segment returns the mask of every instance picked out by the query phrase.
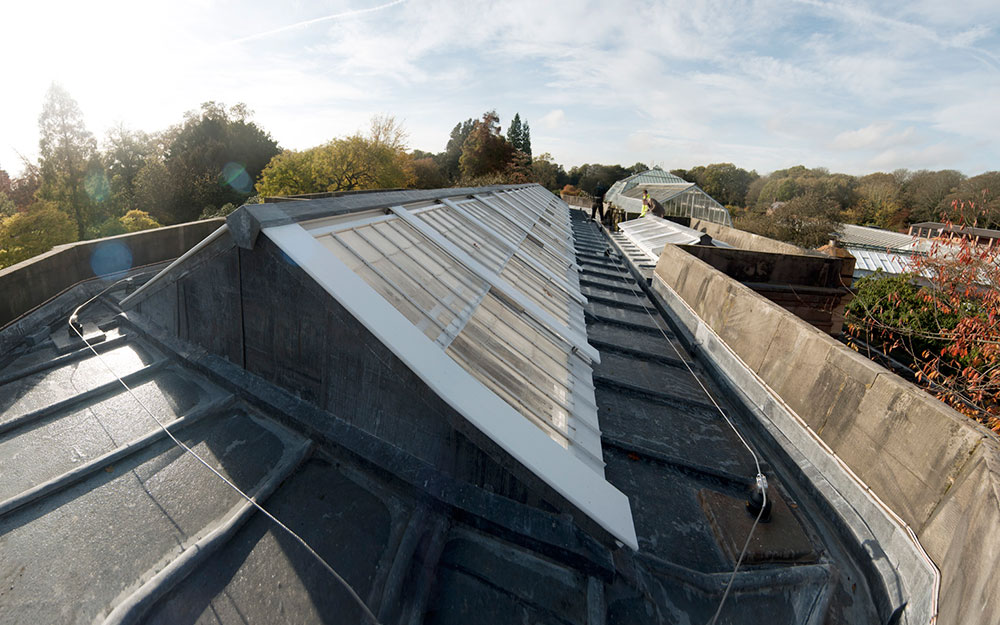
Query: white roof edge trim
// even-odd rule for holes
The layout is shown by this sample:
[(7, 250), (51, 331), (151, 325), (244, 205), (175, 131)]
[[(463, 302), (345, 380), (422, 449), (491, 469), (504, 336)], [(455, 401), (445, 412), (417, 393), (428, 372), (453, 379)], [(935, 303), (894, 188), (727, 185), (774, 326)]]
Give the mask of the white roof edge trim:
[(519, 462), (616, 538), (636, 551), (638, 546), (629, 500), (625, 495), (566, 449), (562, 447), (467, 372), (325, 247), (297, 223), (261, 229), (264, 234), (386, 346), (444, 401)]

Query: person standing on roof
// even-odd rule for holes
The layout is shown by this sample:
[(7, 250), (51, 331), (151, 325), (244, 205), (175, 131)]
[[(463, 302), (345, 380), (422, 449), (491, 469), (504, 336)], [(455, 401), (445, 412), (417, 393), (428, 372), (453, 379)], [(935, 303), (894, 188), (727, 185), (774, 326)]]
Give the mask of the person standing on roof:
[(640, 214), (640, 218), (644, 217), (650, 205), (650, 198), (647, 189), (644, 189), (642, 196), (642, 208)]
[(590, 219), (592, 222), (598, 213), (602, 224), (605, 220), (603, 202), (606, 191), (606, 188), (603, 182), (598, 182), (594, 192), (592, 203), (592, 209)]

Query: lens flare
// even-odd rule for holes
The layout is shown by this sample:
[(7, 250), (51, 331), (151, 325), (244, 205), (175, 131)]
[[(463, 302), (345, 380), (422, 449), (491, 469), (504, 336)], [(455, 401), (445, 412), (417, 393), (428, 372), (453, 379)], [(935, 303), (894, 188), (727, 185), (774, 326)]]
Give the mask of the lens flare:
[(242, 193), (250, 193), (252, 190), (252, 181), (246, 170), (244, 165), (236, 162), (229, 162), (223, 168), (220, 176), (224, 184)]
[(133, 256), (128, 246), (120, 241), (115, 240), (103, 242), (97, 245), (91, 255), (90, 264), (96, 276), (107, 279), (117, 279), (123, 275), (132, 268)]
[(110, 195), (110, 185), (106, 174), (102, 171), (95, 171), (87, 174), (84, 180), (84, 187), (85, 191), (91, 200), (97, 203), (101, 203), (107, 200)]

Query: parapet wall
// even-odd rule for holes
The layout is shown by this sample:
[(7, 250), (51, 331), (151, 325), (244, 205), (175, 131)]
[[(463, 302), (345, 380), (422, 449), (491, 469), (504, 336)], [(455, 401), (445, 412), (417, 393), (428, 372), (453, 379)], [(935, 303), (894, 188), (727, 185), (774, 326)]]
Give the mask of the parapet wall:
[(1000, 447), (991, 433), (892, 373), (860, 355), (712, 267), (675, 246), (666, 245), (656, 266), (653, 289), (681, 299), (789, 409), (793, 410), (858, 477), (915, 532), (921, 544), (941, 572), (939, 622), (943, 625), (984, 625), (1000, 622), (1000, 594), (992, 590), (992, 570), (1000, 555)]
[[(98, 277), (103, 266), (116, 271), (157, 263), (180, 256), (225, 222), (223, 218), (217, 218), (58, 246), (45, 253), (0, 270), (0, 328), (80, 282)], [(126, 258), (129, 266), (123, 266)]]
[(818, 256), (825, 256), (822, 253), (772, 239), (734, 228), (699, 219), (691, 219), (690, 228), (709, 234), (712, 238), (720, 240), (733, 246), (742, 249), (773, 253)]

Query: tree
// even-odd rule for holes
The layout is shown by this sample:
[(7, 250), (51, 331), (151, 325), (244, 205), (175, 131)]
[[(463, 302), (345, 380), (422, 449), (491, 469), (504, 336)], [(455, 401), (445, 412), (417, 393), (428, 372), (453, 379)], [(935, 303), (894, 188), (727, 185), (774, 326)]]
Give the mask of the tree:
[(0, 268), (12, 265), (47, 251), (56, 245), (77, 241), (77, 228), (72, 219), (50, 202), (40, 201), (31, 206), (25, 211), (16, 213), (9, 217), (0, 219)]
[[(916, 379), (940, 399), (961, 412), (982, 422), (995, 431), (1000, 431), (1000, 249), (976, 244), (972, 238), (937, 239), (927, 256), (916, 258), (913, 276), (919, 275), (928, 286), (914, 285), (910, 276), (858, 284), (858, 295), (848, 308), (848, 328), (853, 335), (902, 360), (914, 370)], [(975, 212), (976, 207), (955, 202), (951, 215), (959, 217)], [(949, 225), (964, 226), (968, 224), (948, 221)]]
[(441, 166), (446, 176), (452, 181), (457, 181), (461, 175), (460, 160), (464, 144), (477, 121), (471, 118), (457, 124), (450, 133), (450, 137), (444, 153)]
[(40, 148), (39, 168), (41, 184), (38, 193), (39, 198), (50, 201), (73, 217), (76, 224), (78, 238), (83, 239), (90, 215), (91, 201), (87, 196), (84, 184), (89, 165), (96, 154), (96, 143), (92, 134), (86, 128), (77, 102), (59, 85), (53, 84), (48, 91), (39, 120)]
[(508, 143), (516, 149), (522, 150), (523, 140), (523, 128), (519, 113), (516, 113), (509, 126), (506, 137)]
[(6, 193), (0, 191), (0, 219), (12, 216), (17, 210), (16, 206)]
[(905, 219), (902, 202), (902, 188), (896, 176), (885, 173), (874, 173), (860, 178), (856, 187), (857, 201), (848, 211), (846, 215), (850, 221), (854, 223), (882, 228), (897, 228), (902, 226)]
[(701, 189), (721, 203), (727, 205), (743, 205), (750, 183), (758, 177), (755, 171), (748, 171), (737, 167), (731, 163), (719, 163), (697, 168), (688, 172)]
[(175, 213), (175, 204), (174, 181), (164, 163), (158, 159), (149, 159), (137, 172), (133, 182), (134, 204), (141, 207), (161, 223), (168, 223)]
[(35, 200), (35, 195), (41, 185), (41, 179), (39, 169), (37, 164), (30, 162), (25, 159), (23, 163), (24, 169), (20, 176), (11, 180), (8, 196), (14, 203), (18, 210), (26, 210)]
[(223, 105), (215, 102), (202, 103), (201, 111), (191, 111), (186, 114), (184, 122), (167, 132), (165, 164), (172, 180), (173, 200), (169, 213), (163, 216), (168, 224), (192, 220), (208, 207), (216, 208), (227, 203), (241, 204), (253, 193), (254, 183), (260, 176), (264, 168), (279, 151), (277, 144), (268, 133), (249, 120), (250, 112), (245, 105), (238, 104), (228, 109)]
[(394, 118), (376, 116), (372, 121), (368, 135), (356, 134), (345, 138), (335, 139), (325, 144), (303, 151), (288, 150), (274, 157), (264, 170), (256, 187), (260, 196), (278, 196), (366, 189), (406, 187), (412, 180), (412, 169), (405, 142), (406, 133)]
[(571, 168), (569, 172), (569, 182), (589, 194), (593, 194), (598, 184), (602, 184), (608, 190), (615, 182), (630, 175), (628, 170), (619, 165), (585, 164), (578, 167)]
[(156, 150), (155, 141), (146, 132), (129, 130), (122, 125), (118, 125), (110, 130), (107, 134), (103, 159), (109, 185), (112, 215), (119, 216), (140, 207), (136, 200), (136, 183), (139, 173), (149, 160), (156, 158)]
[(782, 203), (767, 215), (742, 215), (735, 220), (735, 226), (740, 229), (808, 248), (818, 247), (828, 241), (839, 226), (837, 219), (839, 212), (839, 207), (835, 201), (814, 191), (806, 195), (795, 197), (787, 202)]
[(17, 208), (14, 202), (10, 197), (12, 190), (12, 181), (6, 170), (0, 169), (0, 219), (11, 216), (15, 212)]
[(567, 184), (568, 180), (568, 176), (563, 167), (555, 163), (550, 153), (545, 152), (535, 159), (534, 159), (531, 165), (533, 181), (554, 192), (556, 192)]
[(427, 189), (442, 188), (448, 186), (448, 181), (443, 172), (435, 160), (431, 157), (426, 157), (422, 158), (413, 158), (409, 164), (409, 176), (412, 181), (410, 187), (418, 189)]
[(1000, 226), (1000, 172), (990, 171), (961, 181), (957, 190), (944, 198), (943, 203), (955, 208), (962, 214), (950, 216), (952, 220), (985, 228), (995, 228)]
[(948, 195), (957, 191), (960, 184), (965, 177), (959, 172), (954, 170), (945, 170), (937, 171), (919, 170), (910, 174), (909, 178), (903, 185), (904, 204), (909, 210), (909, 219), (910, 223), (940, 220), (942, 212), (948, 209), (945, 199)]
[(516, 149), (500, 135), (499, 118), (495, 111), (487, 111), (474, 125), (463, 145), (460, 160), (460, 169), (462, 175), (466, 180), (504, 171), (511, 163)]
[(515, 149), (526, 155), (530, 161), (532, 154), (530, 132), (530, 127), (526, 121), (522, 122), (519, 113), (516, 113), (508, 129), (506, 137), (508, 143)]
[(119, 219), (124, 228), (125, 232), (134, 232), (161, 227), (161, 225), (146, 212), (139, 210), (130, 210)]

